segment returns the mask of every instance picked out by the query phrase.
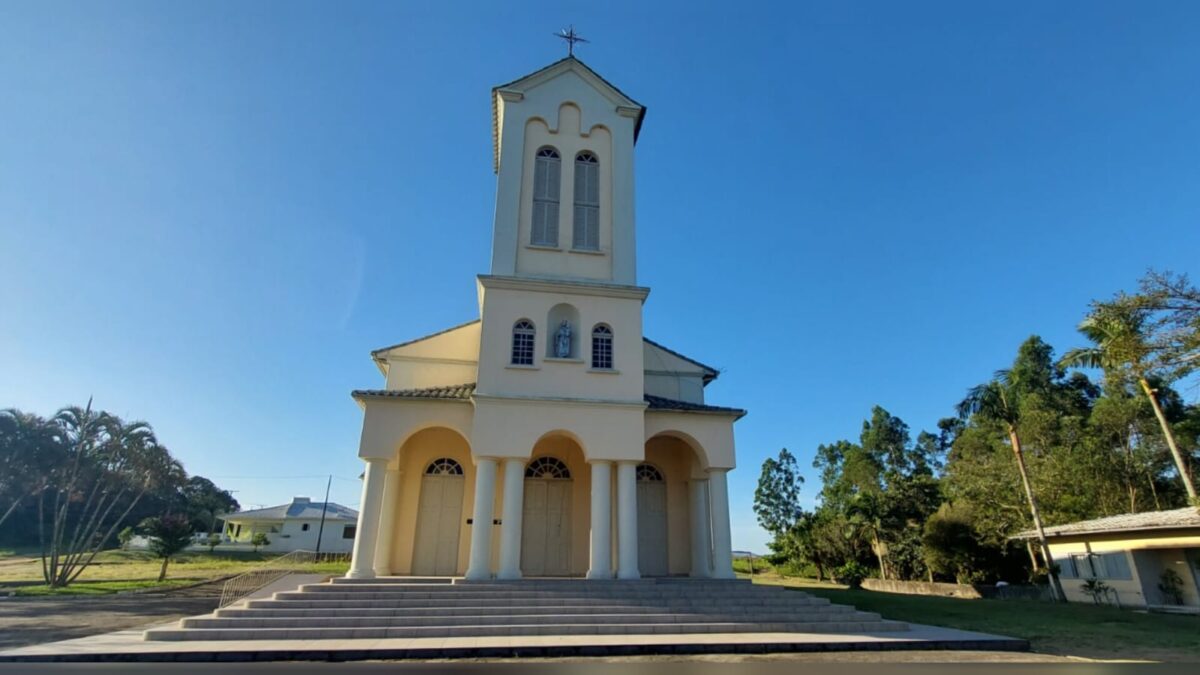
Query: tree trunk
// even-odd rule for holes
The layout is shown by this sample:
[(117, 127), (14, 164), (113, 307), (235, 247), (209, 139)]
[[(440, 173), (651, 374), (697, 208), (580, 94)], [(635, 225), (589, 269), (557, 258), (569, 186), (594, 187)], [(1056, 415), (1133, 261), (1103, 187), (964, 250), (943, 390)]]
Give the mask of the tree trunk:
[(160, 583), (164, 581), (166, 574), (170, 558), (164, 556), (157, 581)]
[(1145, 378), (1139, 378), (1139, 383), (1152, 404), (1153, 409), (1161, 427), (1186, 490), (1190, 503), (1198, 504), (1197, 492), (1186, 464), (1177, 446), (1174, 436), (1157, 400), (1155, 393)]
[(1055, 600), (1059, 602), (1065, 602), (1065, 594), (1054, 568), (1054, 563), (1046, 537), (1036, 500), (1031, 486), (1019, 438), (1014, 428), (1010, 426), (1009, 431), (1010, 439), (1026, 495), (1045, 564), (1051, 590)]
[(10, 506), (0, 518), (0, 524), (1, 526), (16, 509), (23, 499), (25, 495), (21, 494), (14, 500)]

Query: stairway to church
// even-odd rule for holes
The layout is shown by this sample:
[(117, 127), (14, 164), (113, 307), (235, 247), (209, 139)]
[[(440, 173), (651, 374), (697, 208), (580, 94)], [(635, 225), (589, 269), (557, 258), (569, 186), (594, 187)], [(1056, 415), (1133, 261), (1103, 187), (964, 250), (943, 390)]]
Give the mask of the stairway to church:
[(445, 579), (443, 583), (394, 577), (363, 580), (337, 578), (325, 583), (305, 585), (293, 591), (275, 593), (271, 599), (252, 599), (218, 610), (209, 616), (182, 619), (177, 626), (146, 630), (145, 640), (279, 640), (570, 635), (737, 633), (858, 633), (907, 630), (909, 626), (800, 592), (750, 584), (743, 580), (655, 579), (631, 581), (603, 581), (574, 579), (473, 582)]

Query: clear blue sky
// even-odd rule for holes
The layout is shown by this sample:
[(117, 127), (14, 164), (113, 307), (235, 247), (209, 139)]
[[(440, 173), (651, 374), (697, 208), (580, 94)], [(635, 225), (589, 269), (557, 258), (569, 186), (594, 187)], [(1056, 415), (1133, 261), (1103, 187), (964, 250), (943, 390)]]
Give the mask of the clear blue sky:
[(819, 487), (809, 461), (817, 444), (856, 436), (872, 404), (881, 404), (919, 431), (949, 413), (966, 388), (1008, 363), (1020, 341), (1036, 331), (1061, 350), (1076, 342), (1074, 327), (1090, 300), (1132, 286), (1148, 265), (1196, 274), (1200, 240), (1200, 2), (918, 3), (572, 3), (518, 4), (235, 2), (57, 3), (0, 3), (0, 404), (45, 413), (89, 398), (117, 414), (149, 420), (190, 472), (213, 477), (247, 505), (282, 503), (297, 494), (319, 497), (331, 472), (334, 501), (357, 506), (359, 412), (348, 391), (382, 384), (368, 351), (476, 317), (475, 274), (487, 271), (493, 206), (489, 89), (563, 56), (563, 46), (549, 34), (572, 21), (591, 42), (578, 50), (582, 59), (650, 109), (637, 150), (639, 280), (653, 289), (645, 308), (646, 335), (724, 370), (708, 400), (751, 410), (736, 428), (740, 466), (731, 479), (735, 547), (762, 550), (765, 536), (754, 527), (750, 498), (762, 459), (785, 445), (802, 458), (810, 502)]

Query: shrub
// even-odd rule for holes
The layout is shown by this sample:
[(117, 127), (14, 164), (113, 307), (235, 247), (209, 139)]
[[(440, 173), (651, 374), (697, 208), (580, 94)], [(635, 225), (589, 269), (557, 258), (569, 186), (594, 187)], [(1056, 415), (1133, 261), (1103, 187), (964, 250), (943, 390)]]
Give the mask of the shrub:
[(1158, 588), (1163, 595), (1165, 600), (1175, 605), (1183, 605), (1183, 581), (1179, 574), (1173, 570), (1167, 569), (1161, 574)]
[(1093, 578), (1089, 578), (1081, 585), (1081, 589), (1086, 593), (1091, 596), (1095, 604), (1101, 604), (1106, 597), (1110, 587), (1101, 580)]
[(250, 542), (254, 547), (254, 551), (258, 553), (259, 547), (270, 545), (270, 541), (265, 533), (260, 532), (253, 535)]
[(869, 570), (864, 566), (856, 561), (851, 561), (837, 568), (834, 572), (834, 577), (837, 582), (844, 584), (853, 589), (860, 588), (863, 580), (869, 576)]
[(207, 538), (205, 543), (209, 548), (209, 552), (212, 553), (215, 549), (216, 546), (220, 544), (222, 540), (220, 535), (215, 533), (210, 533)]

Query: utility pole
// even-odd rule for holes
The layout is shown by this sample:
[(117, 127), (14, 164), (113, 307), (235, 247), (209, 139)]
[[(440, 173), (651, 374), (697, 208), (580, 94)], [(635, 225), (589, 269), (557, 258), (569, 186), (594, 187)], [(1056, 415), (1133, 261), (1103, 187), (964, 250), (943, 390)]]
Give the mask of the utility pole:
[(332, 476), (331, 474), (327, 480), (327, 484), (318, 533), (318, 538), (315, 549), (315, 553), (319, 554), (321, 549), (321, 544), (327, 509)]

